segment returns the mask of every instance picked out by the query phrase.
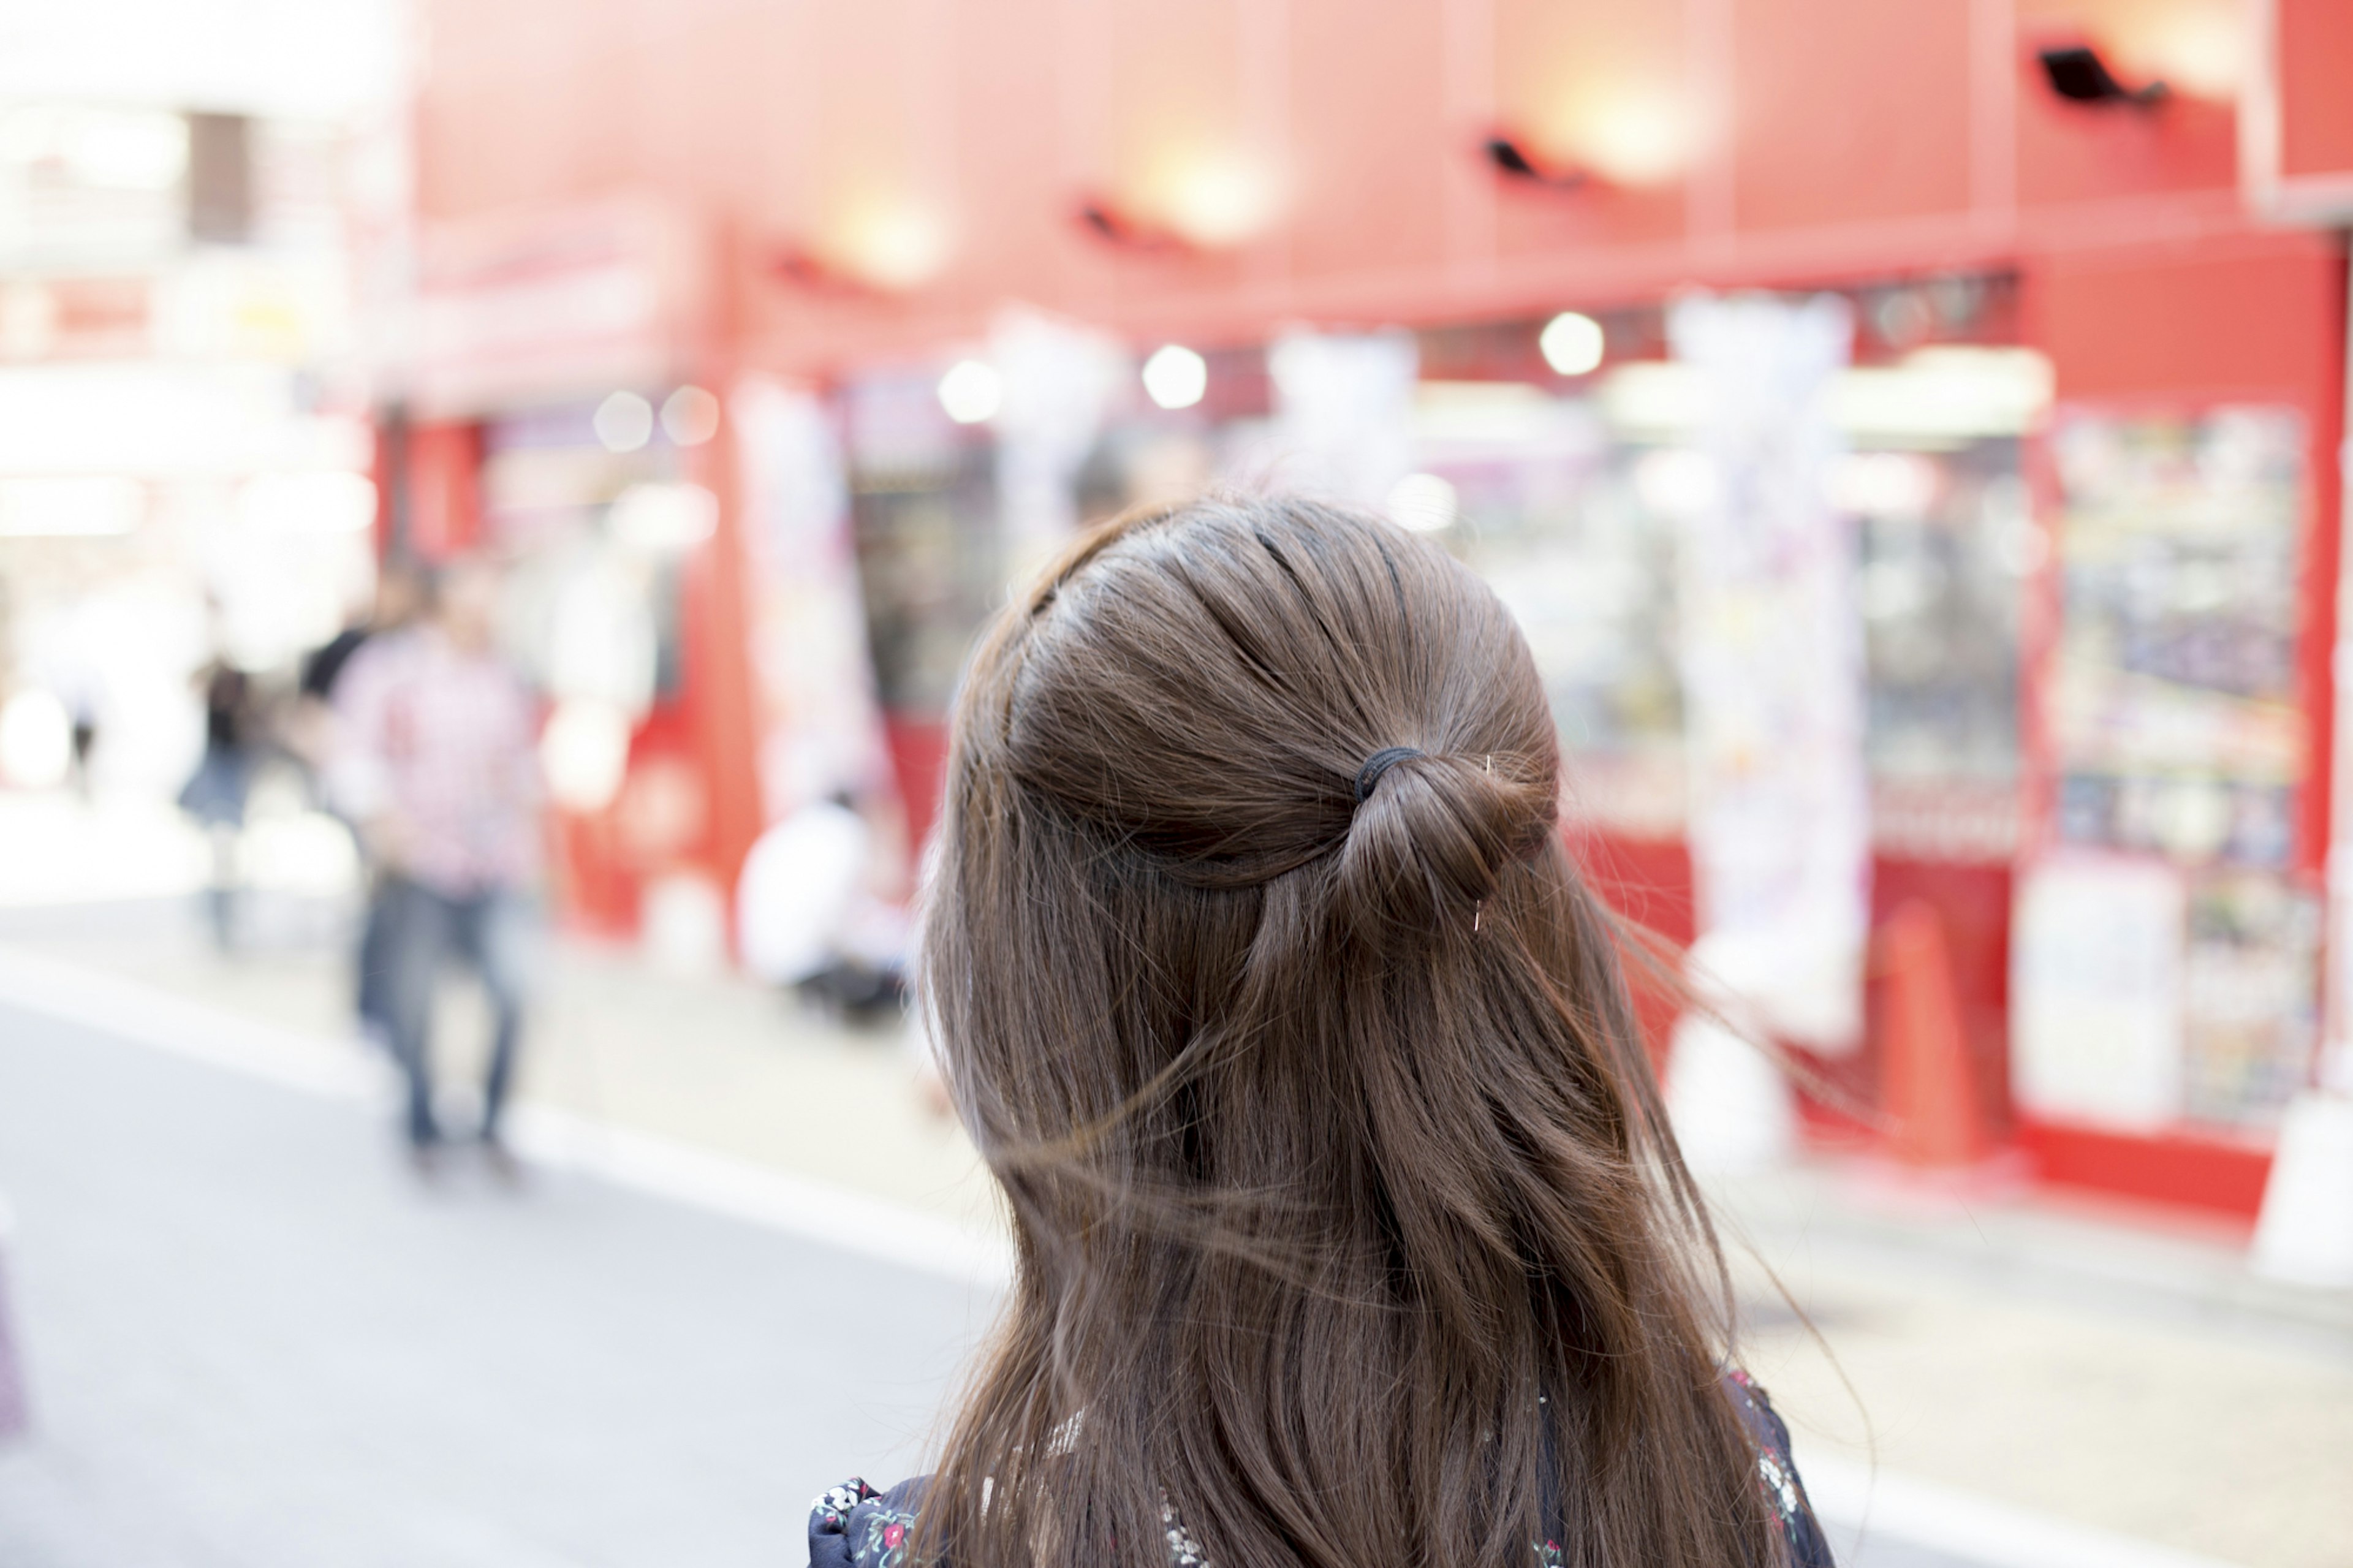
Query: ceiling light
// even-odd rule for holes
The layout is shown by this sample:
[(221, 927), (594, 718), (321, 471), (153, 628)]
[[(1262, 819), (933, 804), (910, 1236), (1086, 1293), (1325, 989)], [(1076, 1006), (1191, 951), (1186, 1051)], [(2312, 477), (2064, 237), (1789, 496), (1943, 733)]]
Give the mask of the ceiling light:
[(937, 386), (937, 395), (946, 415), (957, 424), (971, 425), (989, 420), (998, 412), (1003, 401), (1003, 381), (995, 368), (979, 360), (964, 360), (954, 365), (943, 375)]
[(1159, 348), (1145, 361), (1141, 375), (1147, 395), (1161, 408), (1173, 410), (1191, 407), (1202, 401), (1208, 384), (1208, 365), (1202, 355), (1187, 347), (1171, 343)]
[(1482, 146), (1486, 158), (1502, 174), (1521, 183), (1568, 193), (1585, 187), (1633, 189), (1670, 184), (1688, 172), (1704, 129), (1685, 89), (1672, 81), (1615, 72), (1556, 89), (1543, 103), (1530, 106), (1524, 122), (1488, 137)]
[(677, 387), (665, 401), (660, 411), (661, 426), (670, 440), (679, 447), (698, 447), (711, 440), (717, 433), (722, 410), (716, 395), (699, 386), (690, 384)]
[(849, 270), (871, 287), (890, 292), (908, 291), (935, 278), (950, 258), (951, 237), (947, 224), (937, 212), (917, 202), (877, 200), (860, 206), (839, 228), (839, 251)]
[(653, 407), (646, 398), (633, 392), (622, 391), (612, 394), (596, 408), (592, 424), (600, 444), (612, 452), (631, 452), (646, 446), (651, 437), (655, 417)]
[(1605, 355), (1606, 339), (1602, 327), (1591, 317), (1569, 310), (1556, 315), (1548, 322), (1540, 334), (1539, 348), (1549, 367), (1562, 376), (1580, 376), (1599, 368)]
[(1580, 161), (1599, 180), (1622, 187), (1655, 186), (1671, 182), (1687, 172), (1702, 129), (1683, 94), (1657, 83), (1625, 81), (1587, 101), (1574, 144)]
[(1154, 205), (1164, 215), (1167, 227), (1187, 243), (1203, 249), (1224, 249), (1238, 246), (1261, 233), (1275, 215), (1280, 193), (1271, 174), (1262, 164), (1236, 152), (1196, 156), (1177, 163), (1158, 181)]
[(2146, 7), (2130, 18), (2118, 18), (2108, 39), (2119, 68), (2139, 77), (2162, 79), (2171, 91), (2212, 101), (2230, 102), (2244, 89), (2248, 78), (2252, 39), (2247, 8), (2234, 0), (2179, 0), (2164, 7)]
[(953, 253), (955, 237), (945, 215), (928, 203), (902, 195), (870, 191), (841, 207), (808, 235), (781, 246), (768, 259), (775, 274), (807, 288), (828, 292), (891, 295), (908, 293), (934, 280), (944, 268)]

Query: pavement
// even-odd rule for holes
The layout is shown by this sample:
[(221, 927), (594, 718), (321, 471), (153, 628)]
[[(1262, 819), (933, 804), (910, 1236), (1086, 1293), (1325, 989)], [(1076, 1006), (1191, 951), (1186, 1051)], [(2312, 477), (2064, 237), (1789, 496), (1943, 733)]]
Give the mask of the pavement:
[[(0, 1448), (0, 1561), (16, 1568), (575, 1568), (793, 1562), (809, 1498), (852, 1473), (887, 1481), (918, 1469), (945, 1398), (995, 1308), (995, 1281), (913, 1241), (895, 1262), (811, 1237), (808, 1215), (708, 1190), (684, 1202), (628, 1161), (535, 1159), (518, 1185), (462, 1162), (422, 1182), (395, 1155), (379, 1093), (357, 1092), (366, 1073), (290, 1063), (265, 1032), (237, 1045), (203, 1018), (165, 1044), (156, 1012), (116, 1008), (112, 1025), (59, 1017), (17, 961), (0, 972), (0, 984), (37, 1005), (0, 1004), (0, 1152), (16, 1216), (4, 1250), (11, 1323), (30, 1393), (31, 1435)], [(1841, 1552), (1862, 1568), (1987, 1568), (1988, 1562), (1880, 1537)], [(561, 1117), (539, 1116), (528, 1144), (554, 1145)], [(759, 1172), (738, 1166), (737, 1186), (761, 1187)]]
[(1744, 1357), (1793, 1426), (1798, 1460), (1823, 1512), (2000, 1561), (2070, 1565), (2187, 1561), (2341, 1568), (2353, 1555), (2353, 1332), (2339, 1325), (2349, 1304), (2341, 1296), (2272, 1311), (2221, 1242), (2147, 1230), (2149, 1216), (2055, 1212), (2031, 1198), (1930, 1209), (1902, 1227), (1885, 1212), (1922, 1199), (1868, 1187), (1873, 1174), (1816, 1169), (1748, 1185), (1721, 1201), (1746, 1244), (1734, 1259), (1752, 1316)]
[[(902, 1031), (849, 1029), (772, 991), (724, 975), (668, 973), (627, 951), (594, 942), (555, 942), (543, 957), (519, 1086), (526, 1100), (598, 1122), (615, 1122), (730, 1157), (798, 1173), (994, 1232), (994, 1193), (972, 1149), (950, 1119), (922, 1110), (914, 1091), (916, 1064)], [(0, 910), (0, 942), (304, 1038), (322, 1053), (356, 1057), (347, 952), (353, 920), (345, 900), (280, 894), (252, 898), (243, 916), (247, 944), (227, 956), (213, 950), (190, 896)], [(486, 1028), (477, 992), (459, 984), (447, 988), (437, 1023), (436, 1054), (444, 1087), (460, 1091), (473, 1080)]]
[(5, 1257), (32, 1417), (30, 1437), (0, 1451), (0, 1563), (28, 1568), (588, 1568), (628, 1564), (770, 1564), (798, 1560), (809, 1499), (852, 1473), (894, 1479), (913, 1469), (941, 1399), (992, 1304), (990, 1292), (586, 1176), (537, 1169), (515, 1190), (472, 1168), (422, 1186), (396, 1159), (375, 1104), (325, 1097), (0, 1005), (0, 1165), (17, 1220)]
[[(519, 1194), (470, 1169), (421, 1192), (394, 1160), (383, 1068), (348, 1037), (340, 959), (349, 910), (328, 894), (280, 889), (254, 907), (247, 952), (212, 953), (181, 897), (0, 909), (0, 1184), (20, 1215), (5, 1259), (31, 1366), (35, 1436), (0, 1458), (0, 1564), (126, 1564), (797, 1561), (806, 1497), (851, 1471), (892, 1478), (915, 1465), (938, 1402), (985, 1321), (1003, 1241), (988, 1186), (959, 1133), (923, 1106), (899, 1039), (849, 1032), (732, 979), (666, 975), (615, 950), (560, 945), (533, 1034), (520, 1128), (539, 1161)], [(1878, 1568), (2353, 1567), (2353, 1297), (2263, 1285), (2243, 1268), (2243, 1231), (2027, 1191), (1935, 1192), (1868, 1167), (1807, 1166), (1720, 1193), (1749, 1322), (1746, 1356), (1797, 1432), (1800, 1465), (1845, 1562)]]

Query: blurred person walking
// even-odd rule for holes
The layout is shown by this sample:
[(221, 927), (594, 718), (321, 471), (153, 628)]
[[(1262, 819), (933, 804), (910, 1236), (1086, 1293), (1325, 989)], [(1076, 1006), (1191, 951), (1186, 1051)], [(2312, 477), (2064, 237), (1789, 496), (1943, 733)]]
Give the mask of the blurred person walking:
[(194, 676), (205, 709), (205, 740), (198, 765), (180, 793), (177, 803), (206, 832), (211, 849), (211, 875), (206, 896), (208, 922), (217, 950), (227, 952), (236, 943), (237, 846), (243, 828), (257, 760), (259, 725), (256, 694), (250, 678), (221, 652)]
[(406, 629), (416, 619), (427, 593), (423, 574), (413, 563), (392, 561), (380, 568), (369, 606), (304, 659), (300, 672), (296, 710), (290, 733), (291, 749), (310, 771), (327, 808), (351, 831), (361, 858), (365, 889), (362, 924), (353, 956), (354, 1010), (362, 1034), (378, 1044), (390, 1047), (391, 1015), (386, 996), (392, 882), (375, 861), (362, 824), (345, 815), (325, 780), (336, 754), (338, 724), (336, 698), (351, 662), (369, 642)]
[(1008, 1201), (1017, 1269), (1004, 1319), (955, 1417), (937, 1474), (883, 1491), (854, 1479), (819, 1498), (808, 1524), (813, 1568), (1032, 1568), (1439, 1563), (1829, 1568), (1830, 1555), (1791, 1460), (1788, 1430), (1736, 1361), (1736, 1310), (1715, 1234), (1664, 1113), (1619, 963), (1624, 934), (1580, 875), (1558, 834), (1559, 742), (1529, 646), (1492, 589), (1432, 543), (1373, 517), (1299, 501), (1210, 501), (1132, 514), (1077, 541), (987, 632), (964, 677), (923, 921), (922, 987), (958, 1110)]
[(362, 832), (377, 871), (381, 913), (381, 1003), (391, 1048), (406, 1079), (406, 1136), (420, 1170), (430, 1171), (444, 1136), (436, 1114), (431, 1039), (435, 994), (440, 970), (453, 959), (477, 971), (490, 1000), (494, 1028), (481, 1093), (480, 1140), (502, 1172), (512, 1169), (500, 1138), (501, 1119), (515, 1069), (536, 930), (529, 892), (540, 867), (541, 794), (535, 752), (537, 701), (496, 644), (500, 576), (486, 559), (469, 557), (446, 565), (428, 587), (427, 615), (416, 628), (368, 640), (337, 684), (337, 752), (329, 773), (331, 793)]
[(298, 696), (305, 702), (331, 709), (338, 686), (353, 658), (373, 638), (404, 629), (417, 619), (427, 593), (426, 575), (414, 563), (395, 560), (380, 567), (370, 603), (331, 638), (305, 657), (299, 675)]

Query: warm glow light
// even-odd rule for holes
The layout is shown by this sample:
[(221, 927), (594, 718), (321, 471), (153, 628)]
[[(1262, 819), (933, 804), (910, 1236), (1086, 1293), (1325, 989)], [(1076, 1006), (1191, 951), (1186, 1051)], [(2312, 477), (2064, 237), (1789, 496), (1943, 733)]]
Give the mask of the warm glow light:
[(1539, 338), (1539, 348), (1549, 367), (1562, 376), (1577, 376), (1590, 373), (1603, 362), (1606, 345), (1604, 331), (1598, 321), (1583, 314), (1572, 311), (1556, 315), (1545, 327)]
[(1689, 162), (1694, 136), (1689, 114), (1678, 98), (1665, 91), (1630, 89), (1603, 101), (1591, 116), (1583, 148), (1585, 163), (1613, 184), (1635, 186), (1662, 183), (1682, 174)]
[(2128, 83), (2159, 79), (2175, 91), (2211, 100), (2231, 100), (2243, 85), (2250, 48), (2243, 7), (2234, 0), (2161, 0), (2139, 6), (2099, 31), (2099, 41)]
[(943, 407), (952, 420), (965, 425), (981, 423), (996, 416), (1003, 401), (1003, 379), (992, 366), (979, 360), (964, 360), (954, 365), (942, 376), (936, 391)]
[(1228, 248), (1243, 243), (1263, 231), (1279, 209), (1281, 191), (1272, 169), (1264, 163), (1232, 150), (1189, 149), (1170, 153), (1154, 163), (1134, 192), (1134, 210), (1188, 244), (1205, 249)]
[(699, 386), (690, 384), (676, 388), (664, 402), (660, 413), (662, 427), (671, 441), (680, 447), (698, 447), (711, 440), (717, 433), (721, 414), (720, 401), (714, 395)]
[(934, 208), (906, 197), (872, 196), (853, 204), (832, 229), (823, 247), (828, 259), (844, 273), (873, 288), (894, 292), (914, 289), (936, 277), (949, 259), (952, 237), (944, 218)]
[(654, 408), (647, 399), (633, 392), (623, 391), (612, 394), (598, 405), (592, 421), (600, 444), (612, 452), (628, 452), (644, 447), (651, 438), (655, 418)]
[(1684, 94), (1668, 84), (1632, 78), (1596, 82), (1563, 96), (1531, 120), (1531, 138), (1546, 158), (1563, 166), (1586, 170), (1610, 184), (1637, 187), (1671, 182), (1687, 171), (1699, 139), (1697, 122)]
[(1202, 400), (1208, 385), (1208, 365), (1200, 353), (1178, 344), (1167, 344), (1155, 351), (1144, 364), (1141, 376), (1147, 395), (1157, 406), (1170, 410), (1192, 407)]
[(1459, 499), (1454, 486), (1436, 474), (1418, 473), (1407, 476), (1394, 486), (1388, 498), (1388, 510), (1392, 519), (1403, 527), (1417, 532), (1435, 532), (1453, 523), (1459, 512)]

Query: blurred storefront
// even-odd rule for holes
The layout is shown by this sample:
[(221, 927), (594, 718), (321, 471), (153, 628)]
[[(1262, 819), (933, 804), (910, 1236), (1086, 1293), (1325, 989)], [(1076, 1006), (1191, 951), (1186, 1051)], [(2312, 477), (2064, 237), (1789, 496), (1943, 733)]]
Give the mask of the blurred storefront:
[[(39, 792), (70, 773), (84, 792), (164, 807), (194, 767), (204, 727), (191, 674), (218, 658), (275, 691), (290, 688), (301, 654), (334, 635), (372, 582), (369, 403), (358, 374), (355, 238), (408, 197), (391, 166), (406, 147), (385, 124), (401, 97), (392, 6), (371, 0), (336, 0), (295, 13), (231, 1), (204, 12), (142, 0), (106, 0), (16, 18), (0, 75), (0, 785)], [(280, 69), (288, 53), (309, 62), (301, 73)]]
[(564, 851), (562, 900), (575, 920), (596, 929), (635, 929), (640, 889), (706, 857), (713, 833), (712, 797), (683, 679), (689, 619), (686, 604), (699, 592), (688, 558), (713, 532), (719, 500), (708, 483), (708, 444), (718, 430), (714, 395), (688, 380), (705, 339), (697, 316), (705, 276), (692, 237), (670, 212), (649, 203), (618, 201), (428, 226), (417, 237), (409, 335), (381, 374), (377, 530), (383, 550), (431, 563), (479, 548), (511, 563), (511, 637), (552, 704), (542, 750)]
[(567, 19), (559, 53), (513, 3), (427, 5), (435, 49), (417, 117), (421, 258), (408, 370), (379, 419), (385, 537), (427, 554), (488, 540), (526, 564), (576, 787), (565, 796), (570, 900), (582, 919), (626, 930), (681, 876), (722, 894), (759, 826), (817, 792), (855, 787), (923, 837), (937, 793), (946, 701), (968, 640), (1019, 569), (1087, 516), (1213, 483), (1303, 482), (1385, 506), (1484, 572), (1528, 628), (1569, 755), (1571, 831), (1619, 904), (1671, 938), (1695, 936), (1694, 691), (1692, 545), (1722, 500), (1721, 434), (1676, 313), (1698, 291), (1816, 299), (1851, 328), (1820, 374), (1818, 476), (1841, 558), (1853, 710), (1814, 716), (1857, 755), (1869, 826), (1855, 840), (1857, 1040), (1824, 1027), (1812, 1136), (1871, 1142), (1847, 1100), (1885, 1106), (1915, 975), (1887, 956), (1890, 922), (1926, 921), (1963, 1059), (1969, 1136), (2023, 1150), (2051, 1179), (2251, 1214), (2282, 1106), (2323, 1064), (2348, 277), (2353, 132), (2334, 86), (2353, 72), (2353, 33), (2316, 0), (2055, 0), (1685, 7), (1497, 0), (1218, 6), (892, 0), (855, 9), (684, 5), (658, 30), (607, 7)]

